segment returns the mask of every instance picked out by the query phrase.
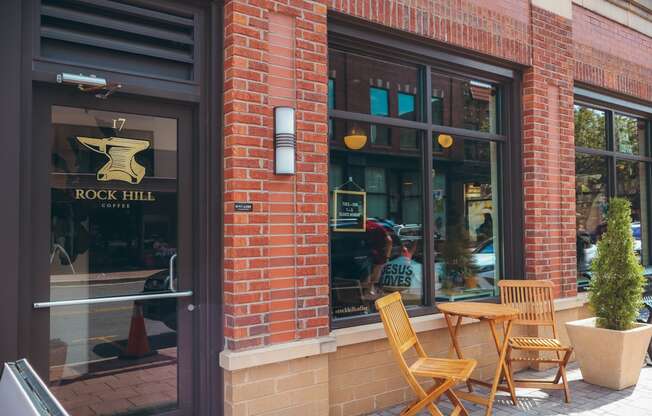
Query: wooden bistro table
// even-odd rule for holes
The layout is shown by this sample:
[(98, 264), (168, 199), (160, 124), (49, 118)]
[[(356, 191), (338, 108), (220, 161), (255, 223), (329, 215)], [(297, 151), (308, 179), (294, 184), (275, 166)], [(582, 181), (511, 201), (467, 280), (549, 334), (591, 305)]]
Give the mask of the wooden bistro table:
[[(463, 318), (473, 318), (488, 323), (498, 354), (498, 362), (492, 384), (471, 378), (467, 381), (468, 392), (462, 391), (455, 391), (460, 398), (482, 405), (486, 406), (486, 416), (491, 416), (494, 398), (497, 390), (509, 392), (513, 403), (516, 405), (516, 397), (512, 378), (505, 362), (508, 341), (512, 327), (512, 322), (518, 315), (518, 310), (502, 304), (471, 302), (450, 302), (438, 304), (438, 308), (444, 315), (452, 341), (453, 347), (459, 359), (463, 358), (457, 337)], [(473, 392), (472, 384), (482, 385), (491, 389), (488, 398)], [(503, 341), (500, 341), (496, 328), (500, 324), (503, 328)], [(503, 376), (507, 382), (506, 386), (500, 384)], [(453, 324), (453, 317), (457, 317), (455, 324)]]

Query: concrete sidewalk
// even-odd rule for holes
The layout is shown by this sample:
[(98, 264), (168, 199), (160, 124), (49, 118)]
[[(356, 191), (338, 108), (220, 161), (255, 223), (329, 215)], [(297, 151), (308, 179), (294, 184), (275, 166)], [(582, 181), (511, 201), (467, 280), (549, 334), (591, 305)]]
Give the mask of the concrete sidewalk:
[[(559, 415), (590, 416), (652, 416), (652, 367), (643, 368), (641, 374), (638, 385), (621, 391), (615, 391), (585, 383), (577, 366), (573, 364), (569, 368), (568, 372), (571, 389), (571, 404), (565, 404), (563, 397), (563, 391), (528, 389), (517, 389), (518, 405), (514, 407), (506, 393), (499, 392), (494, 407), (493, 416), (555, 416)], [(554, 374), (555, 370), (540, 373), (532, 371), (519, 373), (519, 378), (531, 378), (550, 377)], [(399, 415), (404, 406), (402, 405), (371, 414), (370, 416), (395, 416)], [(464, 405), (472, 416), (484, 416), (484, 408), (465, 401)], [(452, 407), (446, 398), (440, 402), (439, 407), (444, 414), (450, 414)], [(421, 413), (417, 416), (431, 415), (426, 411)], [(484, 391), (480, 387), (475, 390)]]

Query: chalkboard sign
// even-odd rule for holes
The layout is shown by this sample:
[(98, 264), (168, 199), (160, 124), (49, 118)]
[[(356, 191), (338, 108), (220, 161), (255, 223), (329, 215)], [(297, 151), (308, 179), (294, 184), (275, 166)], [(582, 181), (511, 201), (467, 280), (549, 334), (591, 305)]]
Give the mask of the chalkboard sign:
[(360, 191), (355, 191), (335, 190), (333, 193), (334, 204), (333, 202), (334, 216), (333, 231), (338, 232), (366, 232), (366, 192)]

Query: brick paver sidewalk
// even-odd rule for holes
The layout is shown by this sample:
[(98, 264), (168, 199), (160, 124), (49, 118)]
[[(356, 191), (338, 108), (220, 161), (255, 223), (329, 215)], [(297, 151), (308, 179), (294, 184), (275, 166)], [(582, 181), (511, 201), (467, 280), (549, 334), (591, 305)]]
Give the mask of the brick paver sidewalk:
[[(518, 406), (513, 406), (506, 393), (499, 393), (494, 406), (493, 416), (553, 416), (562, 415), (585, 416), (652, 416), (652, 367), (643, 368), (641, 374), (638, 385), (621, 391), (614, 391), (586, 383), (582, 380), (581, 373), (575, 364), (569, 367), (569, 379), (571, 387), (571, 404), (566, 404), (563, 400), (563, 391), (528, 389), (517, 389)], [(369, 416), (394, 416), (399, 415), (404, 406), (395, 406)], [(532, 378), (547, 377), (554, 374), (554, 370), (540, 373), (527, 371), (519, 374), (519, 378)], [(465, 401), (464, 403), (471, 416), (479, 416), (484, 415), (484, 408), (477, 406)], [(442, 400), (439, 405), (444, 414), (449, 414), (452, 408), (447, 400)], [(422, 412), (417, 416), (427, 416), (429, 412)]]

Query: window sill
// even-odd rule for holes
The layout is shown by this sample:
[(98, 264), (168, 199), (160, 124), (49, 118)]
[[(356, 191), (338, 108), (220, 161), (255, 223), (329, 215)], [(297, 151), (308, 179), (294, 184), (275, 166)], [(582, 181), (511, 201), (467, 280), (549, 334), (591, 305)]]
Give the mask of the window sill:
[[(331, 331), (331, 335), (335, 338), (337, 347), (339, 347), (373, 341), (386, 338), (382, 322), (338, 329)], [(409, 318), (417, 333), (446, 328), (446, 323), (442, 313), (437, 313)], [(555, 300), (555, 311), (560, 311), (582, 307), (587, 302), (588, 294), (584, 293), (580, 293), (576, 297), (564, 298)], [(464, 318), (461, 325), (478, 322), (478, 320)], [(492, 301), (496, 302), (496, 298), (480, 300), (487, 302)]]
[[(339, 318), (332, 319), (331, 328), (334, 330), (344, 329), (354, 327), (359, 327), (371, 324), (381, 323), (379, 313), (375, 312), (370, 314)], [(424, 316), (429, 316), (431, 317), (439, 313), (436, 306), (413, 306), (411, 307), (407, 307), (407, 313), (411, 319)], [(455, 300), (456, 302), (463, 301), (476, 302), (497, 303), (501, 302), (498, 296), (489, 296), (491, 297), (473, 298), (461, 299)], [(437, 300), (436, 304), (449, 302), (449, 300)]]
[[(335, 337), (337, 347), (341, 347), (345, 346), (373, 341), (386, 338), (385, 331), (381, 322), (376, 323), (337, 329), (331, 331), (331, 336)], [(442, 313), (438, 313), (409, 318), (417, 333), (440, 329), (446, 327), (446, 323)], [(464, 318), (463, 324), (477, 322), (477, 320)]]
[(297, 359), (335, 352), (337, 347), (333, 336), (323, 337), (296, 341), (257, 348), (249, 350), (239, 351), (224, 350), (219, 355), (219, 359), (220, 367), (228, 371), (235, 371), (277, 363)]

